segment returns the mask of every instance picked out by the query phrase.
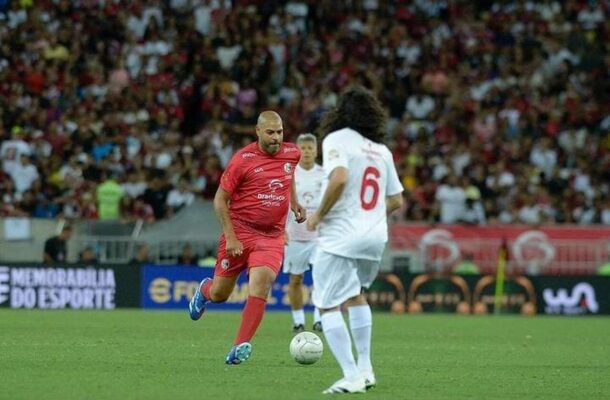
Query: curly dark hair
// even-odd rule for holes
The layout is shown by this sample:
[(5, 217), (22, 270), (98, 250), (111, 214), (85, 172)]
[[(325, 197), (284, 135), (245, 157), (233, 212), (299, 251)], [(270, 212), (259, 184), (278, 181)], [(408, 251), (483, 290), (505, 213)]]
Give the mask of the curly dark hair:
[(361, 86), (351, 86), (342, 93), (335, 108), (328, 111), (323, 117), (317, 130), (318, 137), (322, 140), (326, 135), (337, 130), (345, 128), (350, 128), (358, 132), (365, 137), (377, 143), (382, 143), (385, 135), (385, 126), (387, 118), (386, 112), (377, 98), (368, 90)]

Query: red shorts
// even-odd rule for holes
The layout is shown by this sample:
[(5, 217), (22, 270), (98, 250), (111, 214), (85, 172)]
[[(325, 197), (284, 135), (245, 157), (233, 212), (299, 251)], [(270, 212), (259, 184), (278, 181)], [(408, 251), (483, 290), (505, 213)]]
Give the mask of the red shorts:
[(217, 260), (215, 266), (215, 276), (221, 276), (232, 277), (238, 275), (243, 271), (252, 267), (264, 266), (268, 267), (278, 274), (282, 264), (284, 253), (284, 236), (275, 237), (270, 237), (264, 236), (240, 229), (236, 229), (236, 233), (238, 240), (243, 244), (243, 251), (241, 255), (236, 257), (231, 257), (226, 254), (226, 243), (224, 233), (220, 237), (217, 252)]

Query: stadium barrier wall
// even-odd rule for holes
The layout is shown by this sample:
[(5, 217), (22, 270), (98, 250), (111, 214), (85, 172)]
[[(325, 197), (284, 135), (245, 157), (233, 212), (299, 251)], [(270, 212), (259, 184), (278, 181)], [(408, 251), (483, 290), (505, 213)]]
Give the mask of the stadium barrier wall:
[[(436, 312), (470, 314), (486, 314), (494, 312), (495, 291), (496, 279), (495, 275), (451, 275), (431, 273), (417, 274), (402, 272), (380, 275), (373, 284), (368, 294), (369, 301), (375, 309), (391, 311), (397, 313), (419, 313)], [(560, 315), (610, 315), (610, 276), (579, 276), (515, 275), (506, 277), (501, 303), (501, 312), (530, 315), (535, 314)]]
[[(0, 266), (0, 307), (19, 309), (88, 309), (111, 310), (117, 308), (177, 309), (186, 310), (190, 298), (203, 278), (212, 276), (213, 268), (148, 265), (141, 266), (116, 265), (59, 264), (50, 266), (31, 263), (6, 263)], [(494, 311), (495, 275), (449, 275), (437, 273), (414, 274), (404, 270), (396, 273), (384, 273), (377, 278), (368, 294), (369, 301), (376, 310), (400, 313), (413, 313), (432, 312), (486, 314)], [(610, 276), (509, 275), (504, 285), (504, 293), (501, 299), (502, 311), (507, 313), (565, 315), (610, 315)], [(281, 273), (274, 284), (268, 302), (268, 310), (289, 310), (288, 292), (288, 275)], [(243, 275), (238, 281), (234, 292), (226, 303), (213, 305), (215, 310), (241, 310), (247, 296), (247, 279)], [(304, 282), (305, 309), (311, 309), (310, 296), (312, 288), (311, 274), (306, 272)]]
[[(213, 276), (213, 268), (207, 268), (184, 266), (173, 266), (145, 265), (142, 270), (141, 293), (141, 307), (148, 309), (179, 309), (186, 310), (190, 299), (197, 289), (199, 284), (202, 279)], [(267, 302), (267, 310), (291, 310), (288, 298), (288, 274), (280, 273), (275, 282)], [(233, 292), (227, 302), (213, 305), (212, 309), (225, 310), (241, 310), (246, 300), (248, 292), (247, 276), (243, 273), (239, 278)], [(310, 296), (312, 285), (311, 273), (307, 272), (304, 277), (304, 295), (305, 309), (311, 309)]]
[(140, 270), (139, 266), (121, 265), (101, 265), (67, 264), (44, 265), (32, 263), (2, 263), (0, 267), (0, 307), (4, 307), (16, 309), (88, 309), (111, 310), (117, 308), (129, 308), (138, 307), (140, 303)]
[(509, 256), (507, 266), (510, 271), (522, 274), (544, 274), (548, 275), (561, 274), (581, 275), (594, 274), (597, 268), (610, 261), (610, 228), (601, 226), (556, 225), (552, 226), (504, 225), (479, 226), (412, 224), (397, 223), (390, 225), (390, 245), (392, 252), (410, 254), (410, 272), (450, 271), (467, 256), (478, 266), (483, 273), (493, 273), (497, 267), (499, 249), (505, 243), (507, 247)]

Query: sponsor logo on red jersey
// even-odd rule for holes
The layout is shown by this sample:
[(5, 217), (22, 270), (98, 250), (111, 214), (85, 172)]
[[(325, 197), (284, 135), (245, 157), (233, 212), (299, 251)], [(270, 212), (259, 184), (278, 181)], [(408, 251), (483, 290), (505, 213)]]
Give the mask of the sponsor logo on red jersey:
[(268, 185), (270, 190), (273, 192), (280, 188), (283, 188), (284, 186), (279, 179), (272, 179), (269, 183)]

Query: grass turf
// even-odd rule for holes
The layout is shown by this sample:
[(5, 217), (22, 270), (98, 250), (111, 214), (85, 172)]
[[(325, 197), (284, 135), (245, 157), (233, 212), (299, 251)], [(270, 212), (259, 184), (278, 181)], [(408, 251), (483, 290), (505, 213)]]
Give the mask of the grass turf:
[[(234, 399), (308, 399), (325, 398), (320, 392), (340, 377), (340, 369), (327, 347), (320, 363), (310, 366), (299, 366), (288, 357), (291, 321), (288, 313), (267, 313), (254, 343), (252, 359), (239, 366), (226, 366), (223, 361), (233, 339), (240, 314), (210, 311), (198, 323), (190, 322), (186, 312), (165, 312), (130, 310), (106, 312), (68, 311), (18, 311), (2, 310), (0, 314), (0, 399), (7, 399)], [(374, 317), (373, 359), (379, 386), (360, 397), (370, 399), (610, 399), (610, 318), (524, 317), (482, 317), (447, 315), (403, 316), (377, 313)]]

